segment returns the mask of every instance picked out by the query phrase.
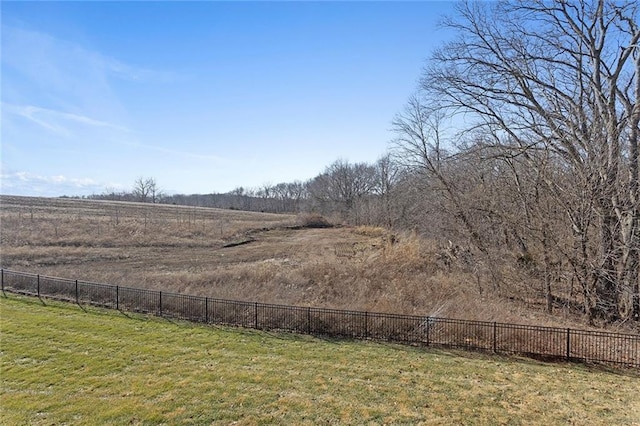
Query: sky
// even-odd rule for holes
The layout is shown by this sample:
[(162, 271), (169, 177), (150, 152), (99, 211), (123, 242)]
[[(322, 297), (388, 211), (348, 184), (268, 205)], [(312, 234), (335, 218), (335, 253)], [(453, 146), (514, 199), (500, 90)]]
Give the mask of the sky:
[(1, 194), (40, 196), (74, 196), (130, 190), (138, 177), (152, 177), (165, 193), (212, 193), (313, 178), (338, 159), (354, 162), (373, 162), (389, 150), (391, 121), (414, 91), (430, 53), (446, 39), (446, 32), (437, 25), (443, 15), (453, 12), (454, 2), (412, 2), (148, 2), (23, 2), (1, 1), (1, 10), (1, 123)]

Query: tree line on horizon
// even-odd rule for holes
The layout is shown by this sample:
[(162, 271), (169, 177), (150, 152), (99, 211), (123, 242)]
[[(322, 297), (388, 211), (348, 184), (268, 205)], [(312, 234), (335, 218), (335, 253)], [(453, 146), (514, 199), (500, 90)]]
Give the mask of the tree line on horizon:
[[(637, 1), (580, 0), (573, 2), (557, 0), (519, 0), (510, 2), (460, 2), (455, 15), (442, 21), (456, 36), (433, 53), (421, 75), (418, 89), (392, 121), (393, 138), (389, 151), (373, 164), (337, 160), (310, 181), (283, 183), (253, 189), (239, 188), (225, 194), (160, 196), (158, 202), (281, 213), (311, 211), (345, 223), (412, 230), (433, 239), (454, 241), (472, 248), (478, 263), (489, 268), (507, 262), (528, 276), (550, 312), (559, 300), (574, 300), (589, 320), (610, 323), (640, 320), (640, 159), (637, 151), (640, 134), (640, 32)], [(500, 278), (493, 270), (491, 277), (499, 287)]]

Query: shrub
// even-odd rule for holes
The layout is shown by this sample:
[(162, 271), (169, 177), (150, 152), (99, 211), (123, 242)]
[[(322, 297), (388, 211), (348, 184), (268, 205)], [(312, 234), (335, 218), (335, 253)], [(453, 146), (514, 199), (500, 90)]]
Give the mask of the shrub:
[(328, 220), (321, 215), (316, 213), (302, 213), (297, 216), (297, 223), (300, 227), (307, 228), (329, 228), (333, 226)]

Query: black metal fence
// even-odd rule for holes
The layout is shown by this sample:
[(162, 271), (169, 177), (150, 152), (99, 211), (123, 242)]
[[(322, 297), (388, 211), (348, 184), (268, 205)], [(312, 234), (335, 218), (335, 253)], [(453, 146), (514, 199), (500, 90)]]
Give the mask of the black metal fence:
[(210, 324), (221, 324), (268, 330), (287, 331), (306, 334), (359, 339), (365, 339), (473, 350), (505, 354), (516, 354), (545, 359), (605, 363), (640, 368), (640, 335), (490, 322), (461, 320), (424, 316), (403, 315), (280, 305), (227, 300), (79, 281), (0, 269), (2, 292), (31, 295), (100, 306), (131, 312), (149, 313), (160, 316)]

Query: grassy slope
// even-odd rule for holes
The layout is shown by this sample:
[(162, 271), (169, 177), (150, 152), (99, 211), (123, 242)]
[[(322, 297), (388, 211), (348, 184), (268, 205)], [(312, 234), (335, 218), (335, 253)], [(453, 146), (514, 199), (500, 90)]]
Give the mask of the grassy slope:
[(1, 333), (1, 362), (0, 423), (11, 424), (226, 424), (236, 421), (242, 424), (315, 424), (324, 422), (347, 424), (419, 424), (640, 424), (639, 376), (626, 372), (609, 372), (580, 366), (531, 362), (369, 343), (324, 341), (305, 336), (279, 335), (238, 329), (214, 328), (95, 309), (46, 301), (47, 307), (33, 299), (12, 296), (8, 299), (0, 297)]

